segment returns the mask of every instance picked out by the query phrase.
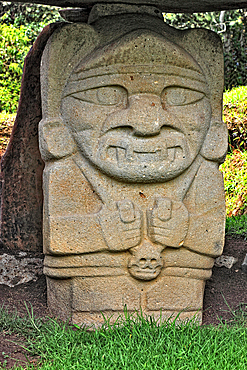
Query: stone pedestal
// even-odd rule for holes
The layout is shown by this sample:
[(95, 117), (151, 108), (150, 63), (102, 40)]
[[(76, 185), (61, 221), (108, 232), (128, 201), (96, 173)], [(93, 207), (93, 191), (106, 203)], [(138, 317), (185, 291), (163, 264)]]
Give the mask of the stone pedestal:
[[(48, 302), (55, 315), (65, 320), (72, 316), (72, 321), (78, 324), (95, 325), (103, 324), (104, 320), (103, 315), (114, 321), (121, 313), (123, 316), (125, 307), (130, 314), (134, 314), (142, 309), (144, 315), (152, 316), (157, 320), (177, 316), (180, 312), (179, 319), (196, 317), (201, 322), (201, 311), (203, 300), (204, 283), (211, 275), (211, 270), (213, 263), (213, 258), (207, 257), (201, 258), (182, 247), (177, 254), (168, 247), (162, 256), (166, 264), (158, 278), (150, 280), (135, 279), (129, 274), (126, 253), (115, 254), (111, 253), (88, 254), (72, 257), (46, 257), (44, 270), (47, 275), (48, 291)], [(185, 263), (185, 259), (191, 259), (191, 263)], [(196, 263), (198, 268), (193, 268)]]
[(210, 31), (197, 29), (180, 31), (166, 25), (159, 10), (154, 7), (118, 4), (99, 5), (93, 6), (87, 23), (68, 24), (53, 33), (44, 51), (41, 67), (42, 120), (39, 125), (40, 151), (45, 164), (44, 177), (44, 232), (45, 272), (48, 284), (48, 303), (54, 313), (65, 319), (71, 317), (74, 323), (100, 325), (103, 321), (102, 313), (113, 320), (127, 308), (130, 313), (139, 311), (163, 319), (179, 313), (182, 319), (197, 316), (200, 321), (205, 280), (209, 278), (215, 257), (223, 253), (225, 214), (223, 180), (218, 168), (227, 151), (227, 129), (221, 118), (223, 82), (223, 55), (219, 37)]

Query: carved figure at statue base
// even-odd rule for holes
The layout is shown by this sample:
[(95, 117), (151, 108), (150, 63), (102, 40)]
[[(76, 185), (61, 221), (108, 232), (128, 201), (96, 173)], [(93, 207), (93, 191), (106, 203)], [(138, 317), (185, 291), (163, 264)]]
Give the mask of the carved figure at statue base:
[(159, 11), (155, 7), (110, 4), (93, 6), (87, 24), (68, 24), (55, 31), (48, 42), (43, 56), (41, 77), (43, 118), (39, 128), (41, 154), (45, 162), (44, 179), (44, 233), (45, 271), (48, 285), (48, 303), (54, 313), (65, 319), (71, 317), (74, 323), (100, 325), (104, 321), (101, 313), (114, 319), (126, 308), (130, 313), (138, 311), (162, 319), (181, 312), (181, 319), (195, 315), (201, 320), (205, 279), (209, 279), (215, 257), (222, 253), (224, 241), (225, 210), (223, 180), (217, 166), (223, 161), (227, 148), (227, 129), (221, 118), (223, 81), (223, 55), (219, 37), (209, 30), (195, 29), (180, 31), (165, 24)]

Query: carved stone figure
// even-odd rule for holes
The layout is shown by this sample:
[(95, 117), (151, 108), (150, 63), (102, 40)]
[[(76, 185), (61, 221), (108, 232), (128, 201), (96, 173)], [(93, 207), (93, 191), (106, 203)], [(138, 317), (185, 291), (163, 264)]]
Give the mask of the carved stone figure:
[(110, 4), (99, 5), (93, 7), (87, 24), (68, 24), (53, 33), (46, 47), (41, 64), (42, 107), (43, 117), (39, 129), (41, 154), (45, 162), (44, 179), (44, 235), (45, 269), (48, 285), (48, 302), (53, 311), (64, 318), (71, 316), (74, 322), (99, 325), (103, 320), (101, 313), (116, 318), (126, 307), (131, 312), (141, 309), (146, 314), (164, 318), (182, 310), (181, 318), (197, 315), (200, 321), (205, 280), (210, 277), (214, 259), (223, 251), (225, 214), (223, 180), (218, 168), (227, 151), (227, 129), (221, 118), (223, 82), (223, 59), (221, 46), (218, 36), (207, 30), (194, 29), (181, 31), (164, 24), (161, 13), (155, 7)]

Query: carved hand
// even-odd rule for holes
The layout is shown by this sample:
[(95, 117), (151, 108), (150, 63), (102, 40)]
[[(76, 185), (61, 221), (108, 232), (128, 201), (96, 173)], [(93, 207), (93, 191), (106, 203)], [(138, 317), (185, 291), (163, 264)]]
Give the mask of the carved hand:
[(134, 206), (133, 202), (127, 200), (123, 200), (116, 203), (117, 207), (117, 211), (112, 212), (104, 206), (100, 212), (100, 223), (106, 243), (110, 250), (116, 251), (120, 251), (127, 250), (140, 244), (142, 235), (142, 213)]
[(183, 245), (184, 240), (188, 230), (189, 216), (187, 209), (183, 203), (178, 201), (172, 201), (171, 199), (163, 197), (155, 199), (154, 207), (147, 211), (148, 235), (153, 242), (158, 243), (166, 247), (173, 247), (177, 248)]

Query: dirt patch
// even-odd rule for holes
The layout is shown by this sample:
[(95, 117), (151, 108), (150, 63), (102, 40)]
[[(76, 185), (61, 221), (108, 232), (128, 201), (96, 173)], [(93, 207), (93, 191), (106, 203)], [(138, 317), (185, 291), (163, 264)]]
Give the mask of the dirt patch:
[[(19, 315), (23, 317), (27, 315), (27, 306), (31, 314), (31, 306), (35, 317), (45, 317), (49, 315), (49, 311), (46, 305), (46, 284), (45, 277), (41, 276), (37, 281), (19, 285), (14, 288), (9, 287), (5, 285), (0, 285), (0, 302), (7, 308), (9, 312), (13, 312), (17, 311)], [(30, 363), (35, 364), (37, 359), (29, 356), (29, 353), (22, 348), (25, 344), (25, 339), (20, 336), (3, 331), (0, 334), (0, 367), (4, 365), (8, 368), (15, 366), (23, 366), (25, 369), (25, 365)]]
[(207, 281), (205, 290), (204, 301), (204, 305), (203, 324), (215, 324), (219, 323), (219, 318), (225, 322), (231, 320), (233, 317), (231, 310), (234, 312), (238, 309), (240, 304), (244, 304), (247, 305), (247, 274), (242, 271), (241, 266), (244, 260), (244, 258), (247, 252), (247, 241), (242, 238), (227, 237), (223, 254), (226, 255), (232, 256), (239, 259), (230, 270), (224, 267), (214, 267), (212, 277)]
[[(205, 290), (204, 305), (203, 324), (207, 325), (211, 324), (215, 325), (219, 324), (220, 320), (228, 322), (232, 320), (233, 316), (231, 312), (237, 310), (241, 303), (247, 304), (247, 274), (242, 271), (241, 265), (247, 252), (247, 241), (241, 238), (237, 239), (232, 237), (227, 237), (224, 251), (224, 255), (229, 255), (238, 258), (238, 262), (230, 269), (223, 267), (214, 267), (211, 279), (207, 281)], [(32, 306), (35, 317), (44, 317), (49, 315), (49, 311), (46, 305), (46, 286), (45, 277), (41, 276), (37, 281), (24, 284), (11, 288), (1, 284), (0, 293), (0, 302), (4, 303), (8, 308), (9, 312), (16, 311), (22, 316), (27, 314), (25, 301), (29, 307)], [(17, 344), (19, 341), (23, 346), (23, 338), (3, 332), (0, 335), (0, 364), (4, 364), (9, 368), (15, 364), (23, 366), (29, 362), (36, 364), (37, 360), (30, 357), (28, 353)]]
[(14, 365), (19, 366), (23, 366), (25, 369), (25, 365), (30, 364), (35, 364), (38, 359), (34, 358), (30, 358), (29, 354), (23, 347), (26, 340), (20, 336), (15, 335), (2, 332), (0, 335), (0, 365), (7, 367), (5, 368), (10, 368), (14, 366)]

